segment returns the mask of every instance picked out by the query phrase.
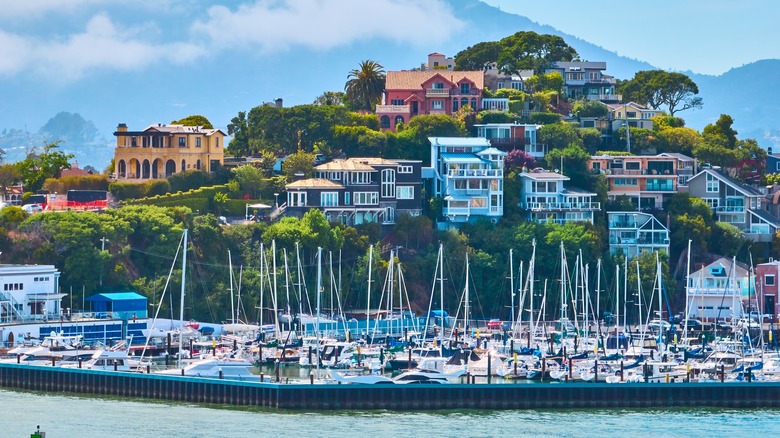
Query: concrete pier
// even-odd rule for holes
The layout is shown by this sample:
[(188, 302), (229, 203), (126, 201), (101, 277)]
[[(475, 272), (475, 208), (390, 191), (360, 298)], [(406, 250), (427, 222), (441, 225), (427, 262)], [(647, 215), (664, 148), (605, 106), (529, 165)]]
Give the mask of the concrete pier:
[(0, 364), (0, 387), (71, 394), (88, 394), (145, 399), (300, 410), (378, 409), (399, 411), (453, 409), (525, 409), (718, 407), (780, 408), (780, 383), (635, 383), (612, 384), (600, 383), (460, 384), (375, 385), (293, 384), (259, 383), (200, 378), (8, 364)]

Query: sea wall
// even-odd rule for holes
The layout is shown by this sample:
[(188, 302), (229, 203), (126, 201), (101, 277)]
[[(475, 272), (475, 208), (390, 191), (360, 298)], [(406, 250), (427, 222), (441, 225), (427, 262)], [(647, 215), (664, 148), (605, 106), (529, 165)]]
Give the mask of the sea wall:
[(259, 383), (135, 373), (128, 373), (9, 364), (0, 364), (0, 387), (73, 394), (89, 394), (121, 397), (284, 409), (309, 410), (362, 409), (406, 410), (457, 409), (535, 409), (680, 407), (780, 407), (780, 383), (631, 383), (617, 384), (595, 383), (550, 383), (418, 385), (324, 385)]

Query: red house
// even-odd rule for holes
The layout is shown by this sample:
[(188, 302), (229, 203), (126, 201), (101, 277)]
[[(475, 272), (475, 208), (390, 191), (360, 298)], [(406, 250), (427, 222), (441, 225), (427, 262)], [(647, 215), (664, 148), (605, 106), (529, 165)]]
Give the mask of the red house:
[(377, 105), (376, 112), (382, 129), (395, 131), (396, 127), (399, 123), (408, 123), (411, 117), (421, 114), (442, 114), (453, 115), (461, 108), (467, 105), (476, 111), (480, 109), (484, 84), (484, 71), (454, 71), (437, 69), (421, 71), (387, 71), (384, 101), (384, 105)]
[(757, 311), (764, 315), (772, 315), (773, 322), (777, 318), (780, 307), (780, 303), (777, 299), (779, 290), (778, 285), (780, 278), (780, 262), (770, 258), (770, 262), (759, 264), (755, 267), (756, 275), (756, 292), (755, 301), (751, 300), (750, 307), (755, 307), (757, 302), (758, 307)]

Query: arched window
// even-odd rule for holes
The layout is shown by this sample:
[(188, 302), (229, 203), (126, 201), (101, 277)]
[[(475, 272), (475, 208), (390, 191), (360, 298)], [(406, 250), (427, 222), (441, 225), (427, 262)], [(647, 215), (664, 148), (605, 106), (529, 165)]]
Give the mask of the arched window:
[(389, 116), (385, 115), (384, 115), (380, 117), (380, 122), (381, 128), (385, 129), (389, 129), (390, 127), (390, 120)]
[(394, 125), (396, 126), (404, 123), (404, 117), (399, 115), (395, 117), (395, 120)]
[(165, 169), (165, 173), (166, 177), (170, 176), (176, 173), (175, 168), (175, 163), (173, 160), (169, 160), (166, 162)]
[(125, 178), (126, 176), (126, 168), (127, 166), (125, 161), (121, 159), (118, 163), (117, 170), (117, 177), (120, 178)]
[(382, 190), (382, 197), (387, 198), (395, 198), (395, 170), (391, 169), (386, 169), (382, 171), (382, 178), (381, 182)]
[[(468, 105), (468, 98), (465, 98), (465, 97), (461, 99), (461, 108)], [(472, 110), (474, 109), (473, 107)]]
[(201, 161), (199, 160), (197, 160), (196, 165), (196, 169), (200, 170), (201, 168)]
[(476, 111), (478, 107), (477, 106), (477, 100), (476, 98), (472, 98), (471, 101), (471, 106), (472, 110)]
[(452, 105), (452, 112), (454, 113), (458, 111), (458, 100), (457, 98), (453, 98)]
[(148, 160), (144, 160), (142, 166), (142, 179), (149, 179), (150, 177), (150, 163)]
[(181, 169), (180, 171), (182, 172), (186, 170), (186, 163), (184, 159), (182, 159), (181, 162)]

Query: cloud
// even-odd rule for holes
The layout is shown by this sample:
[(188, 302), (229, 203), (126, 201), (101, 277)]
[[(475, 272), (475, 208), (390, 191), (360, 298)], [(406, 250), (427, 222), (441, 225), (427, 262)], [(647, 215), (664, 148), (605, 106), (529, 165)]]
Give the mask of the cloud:
[(218, 48), (257, 48), (264, 53), (284, 51), (294, 46), (323, 50), (351, 44), (365, 39), (378, 38), (409, 44), (431, 46), (445, 41), (454, 33), (464, 28), (465, 24), (453, 16), (446, 3), (440, 0), (427, 0), (423, 2), (412, 0), (258, 0), (254, 3), (241, 5), (234, 11), (224, 6), (213, 6), (207, 11), (208, 18), (197, 22), (192, 26), (193, 35), (205, 35)]
[(0, 0), (0, 10), (2, 10), (4, 18), (21, 18), (38, 17), (50, 12), (61, 12), (65, 10), (74, 10), (83, 6), (88, 6), (94, 4), (105, 3), (105, 0), (69, 0), (65, 1), (59, 0)]
[(12, 75), (24, 70), (32, 70), (46, 77), (64, 81), (79, 79), (92, 70), (105, 70), (126, 71), (141, 70), (155, 63), (164, 62), (179, 64), (191, 61), (201, 56), (205, 52), (199, 47), (189, 43), (175, 43), (157, 44), (140, 40), (137, 30), (118, 28), (107, 15), (100, 14), (92, 17), (87, 24), (83, 32), (66, 37), (62, 40), (38, 39), (7, 33), (0, 31), (0, 74)]

